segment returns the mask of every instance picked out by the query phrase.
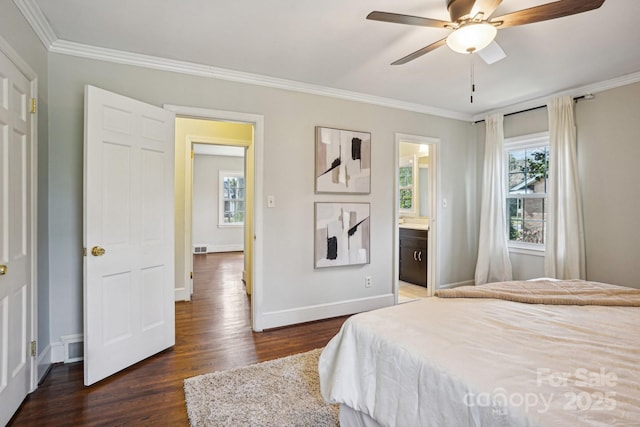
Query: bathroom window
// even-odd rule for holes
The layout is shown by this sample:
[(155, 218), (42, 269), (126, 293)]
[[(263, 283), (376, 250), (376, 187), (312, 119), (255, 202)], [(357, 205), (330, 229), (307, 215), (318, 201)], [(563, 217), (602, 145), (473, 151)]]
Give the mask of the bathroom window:
[(399, 170), (399, 209), (400, 213), (415, 215), (416, 210), (415, 201), (415, 189), (416, 171), (414, 158), (412, 157), (401, 160)]

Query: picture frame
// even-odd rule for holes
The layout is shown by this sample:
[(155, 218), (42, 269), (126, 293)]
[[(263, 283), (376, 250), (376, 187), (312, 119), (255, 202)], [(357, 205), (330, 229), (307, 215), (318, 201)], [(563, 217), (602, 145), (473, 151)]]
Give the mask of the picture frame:
[(370, 203), (360, 202), (315, 202), (315, 235), (314, 268), (318, 268), (370, 264)]
[(315, 190), (317, 194), (326, 193), (370, 194), (371, 188), (371, 133), (367, 132), (339, 129), (327, 127), (316, 126), (315, 131)]

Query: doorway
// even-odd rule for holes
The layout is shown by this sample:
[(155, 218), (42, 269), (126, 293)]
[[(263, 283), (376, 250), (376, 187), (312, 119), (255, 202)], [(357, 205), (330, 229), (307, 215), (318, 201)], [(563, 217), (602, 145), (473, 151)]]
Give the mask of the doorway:
[(437, 200), (439, 196), (438, 151), (439, 139), (421, 136), (402, 134), (396, 134), (396, 151), (395, 162), (397, 169), (394, 188), (395, 200), (395, 245), (394, 249), (395, 265), (395, 289), (396, 303), (400, 303), (431, 296), (437, 288), (438, 272), (438, 237), (437, 220), (439, 212)]
[(230, 128), (242, 126), (251, 137), (239, 137), (231, 133), (223, 133), (213, 137), (207, 132), (190, 129), (179, 134), (176, 126), (175, 202), (176, 216), (176, 284), (175, 301), (189, 301), (193, 285), (192, 280), (193, 245), (191, 229), (192, 203), (191, 199), (192, 169), (191, 148), (193, 143), (244, 147), (245, 159), (245, 182), (246, 186), (243, 248), (244, 252), (244, 278), (247, 292), (251, 297), (252, 328), (255, 332), (262, 331), (262, 300), (261, 296), (262, 256), (262, 243), (259, 237), (262, 229), (262, 207), (260, 203), (262, 192), (262, 165), (263, 117), (259, 115), (172, 105), (167, 105), (163, 107), (177, 114), (176, 124), (180, 120), (196, 120), (200, 125), (224, 124)]

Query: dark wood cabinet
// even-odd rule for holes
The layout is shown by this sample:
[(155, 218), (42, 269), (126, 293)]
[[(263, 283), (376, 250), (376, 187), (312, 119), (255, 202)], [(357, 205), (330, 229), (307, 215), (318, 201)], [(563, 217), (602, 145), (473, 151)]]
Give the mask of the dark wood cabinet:
[(406, 282), (427, 287), (427, 253), (428, 231), (426, 230), (403, 228), (399, 228), (399, 235), (400, 250), (399, 259), (399, 279)]

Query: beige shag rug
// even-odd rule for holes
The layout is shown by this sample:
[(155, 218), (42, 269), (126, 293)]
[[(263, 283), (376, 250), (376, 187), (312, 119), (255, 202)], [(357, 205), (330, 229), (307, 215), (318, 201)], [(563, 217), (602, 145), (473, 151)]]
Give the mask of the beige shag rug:
[(249, 426), (253, 427), (264, 426), (307, 426), (312, 427), (339, 426), (338, 415), (338, 406), (325, 403), (320, 394), (318, 371), (318, 359), (322, 349), (317, 349), (312, 351), (227, 371), (221, 371), (189, 378), (184, 381), (184, 386), (188, 416), (191, 426)]

